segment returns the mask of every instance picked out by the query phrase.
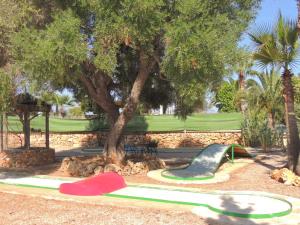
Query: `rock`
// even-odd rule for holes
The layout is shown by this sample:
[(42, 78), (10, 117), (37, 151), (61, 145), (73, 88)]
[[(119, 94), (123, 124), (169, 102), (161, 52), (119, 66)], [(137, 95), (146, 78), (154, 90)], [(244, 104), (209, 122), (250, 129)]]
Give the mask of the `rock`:
[(139, 162), (135, 163), (131, 170), (131, 174), (144, 174), (148, 172), (149, 170), (149, 169), (146, 163), (142, 162)]
[(127, 160), (127, 161), (126, 165), (132, 168), (134, 166), (134, 162), (130, 161), (132, 160)]
[(278, 169), (274, 170), (271, 174), (271, 178), (276, 180), (277, 181), (285, 184), (286, 185), (290, 185), (299, 186), (300, 184), (300, 177), (296, 176), (293, 172), (286, 168), (283, 168), (279, 170)]
[(97, 175), (98, 175), (104, 172), (104, 168), (101, 166), (97, 166), (94, 170), (94, 174)]
[(292, 184), (295, 186), (300, 187), (300, 177), (298, 176), (293, 180)]
[(149, 170), (153, 170), (162, 169), (166, 168), (165, 162), (162, 160), (158, 158), (157, 159), (153, 159), (146, 162), (148, 166)]
[(275, 181), (279, 181), (281, 178), (281, 174), (282, 174), (280, 170), (276, 169), (273, 171), (272, 170), (271, 177), (271, 178), (277, 180)]
[(61, 165), (60, 170), (67, 173), (72, 176), (80, 176), (81, 172), (82, 174), (83, 166), (80, 160), (77, 159), (72, 157), (73, 158), (68, 158), (68, 157), (63, 160)]
[(87, 173), (92, 174), (93, 174), (96, 167), (98, 166), (97, 163), (93, 162), (89, 164), (86, 166)]
[(291, 184), (292, 182), (295, 178), (295, 174), (293, 172), (286, 168), (284, 168), (280, 171), (282, 171), (281, 178), (284, 183), (286, 183)]
[(121, 174), (122, 170), (118, 165), (114, 164), (107, 164), (104, 168), (104, 172), (117, 172), (115, 173)]
[(124, 176), (128, 176), (131, 175), (132, 167), (128, 165), (127, 165), (123, 168), (122, 173), (122, 175)]

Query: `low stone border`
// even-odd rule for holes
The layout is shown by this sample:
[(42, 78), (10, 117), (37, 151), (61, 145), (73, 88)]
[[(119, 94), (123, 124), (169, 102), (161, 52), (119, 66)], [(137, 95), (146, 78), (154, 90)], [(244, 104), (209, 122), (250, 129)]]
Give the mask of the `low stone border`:
[(0, 152), (0, 167), (5, 168), (27, 168), (33, 166), (38, 166), (53, 163), (55, 160), (55, 150), (53, 149), (39, 148), (35, 148), (33, 149), (28, 149), (30, 150), (22, 149), (17, 149), (5, 150)]

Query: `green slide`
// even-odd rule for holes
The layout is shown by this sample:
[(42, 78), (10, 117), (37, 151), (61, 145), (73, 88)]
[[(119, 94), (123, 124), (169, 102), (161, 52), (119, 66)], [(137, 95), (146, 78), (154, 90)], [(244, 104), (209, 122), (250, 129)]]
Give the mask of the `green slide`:
[(235, 155), (251, 157), (251, 156), (242, 146), (233, 144), (232, 145), (212, 144), (203, 149), (192, 161), (190, 165), (185, 168), (164, 170), (161, 175), (166, 178), (180, 180), (204, 180), (208, 179), (213, 178), (215, 173), (219, 167), (222, 161), (223, 157), (226, 157), (227, 152), (231, 154), (231, 161), (233, 161)]

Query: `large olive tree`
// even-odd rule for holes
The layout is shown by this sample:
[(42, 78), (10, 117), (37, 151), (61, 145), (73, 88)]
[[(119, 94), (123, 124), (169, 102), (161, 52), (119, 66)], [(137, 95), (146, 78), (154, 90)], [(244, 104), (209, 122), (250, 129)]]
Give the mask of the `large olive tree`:
[[(14, 38), (14, 54), (19, 64), (28, 75), (41, 83), (48, 82), (60, 86), (84, 88), (92, 100), (107, 114), (110, 128), (105, 147), (108, 159), (117, 163), (122, 161), (123, 155), (122, 133), (127, 123), (133, 116), (139, 102), (139, 99), (146, 82), (151, 75), (170, 80), (178, 95), (193, 96), (185, 93), (200, 89), (195, 84), (206, 85), (221, 78), (235, 51), (237, 41), (253, 16), (259, 0), (218, 0), (214, 1), (204, 0), (108, 0), (44, 1), (35, 0), (36, 6), (42, 13), (43, 23), (25, 27)], [(129, 75), (132, 84), (124, 88), (122, 77), (132, 71)]]

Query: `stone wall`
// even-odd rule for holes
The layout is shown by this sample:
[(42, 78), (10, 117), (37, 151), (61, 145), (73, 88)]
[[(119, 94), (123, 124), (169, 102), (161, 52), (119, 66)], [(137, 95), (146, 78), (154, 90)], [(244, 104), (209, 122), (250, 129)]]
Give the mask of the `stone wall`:
[(34, 149), (27, 150), (23, 149), (14, 149), (2, 151), (0, 153), (0, 167), (5, 168), (27, 168), (31, 166), (36, 166), (48, 164), (53, 163), (55, 159), (55, 153), (54, 149), (36, 148)]
[[(164, 148), (191, 147), (200, 147), (215, 143), (226, 144), (237, 143), (241, 143), (241, 135), (240, 131), (221, 131), (217, 132), (159, 132), (137, 133), (125, 134), (125, 144), (141, 145), (151, 140), (157, 140), (159, 143), (159, 147)], [(50, 133), (50, 146), (53, 148), (58, 148), (62, 147), (69, 148), (95, 147), (104, 145), (107, 133), (103, 132), (92, 132), (88, 133)], [(45, 140), (44, 133), (31, 133), (31, 144), (35, 147), (45, 147)], [(21, 143), (24, 139), (21, 134), (9, 134), (9, 147), (20, 147)]]

